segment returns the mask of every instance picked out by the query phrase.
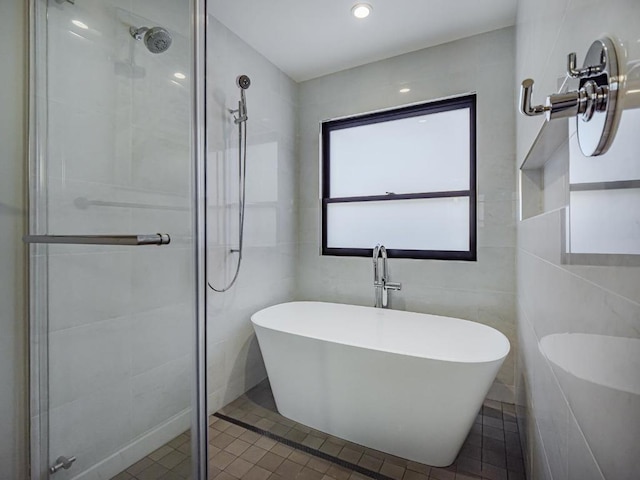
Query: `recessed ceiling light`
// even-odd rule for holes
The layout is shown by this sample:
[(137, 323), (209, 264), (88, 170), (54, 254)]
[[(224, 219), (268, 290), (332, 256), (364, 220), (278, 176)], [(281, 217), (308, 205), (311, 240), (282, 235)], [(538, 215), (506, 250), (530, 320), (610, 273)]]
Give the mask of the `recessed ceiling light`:
[(174, 77), (181, 80), (186, 78), (186, 77), (183, 73), (177, 72), (175, 74), (174, 72)]
[(411, 90), (412, 89), (404, 87), (406, 88), (401, 88), (399, 91), (399, 93), (407, 93), (411, 91)]
[(359, 19), (363, 19), (369, 16), (372, 10), (372, 6), (368, 4), (364, 3), (358, 3), (353, 6), (351, 11), (354, 16)]
[(78, 20), (72, 20), (72, 23), (78, 27), (84, 29), (88, 29), (89, 27), (84, 23)]

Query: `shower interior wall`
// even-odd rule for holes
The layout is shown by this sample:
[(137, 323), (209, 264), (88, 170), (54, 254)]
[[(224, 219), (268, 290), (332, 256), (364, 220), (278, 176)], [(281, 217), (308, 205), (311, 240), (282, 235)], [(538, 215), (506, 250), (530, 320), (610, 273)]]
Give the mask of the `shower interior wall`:
[(246, 213), (242, 267), (236, 283), (226, 294), (208, 290), (208, 372), (209, 410), (213, 412), (236, 398), (266, 377), (264, 366), (250, 320), (251, 314), (263, 307), (295, 299), (295, 265), (297, 248), (296, 211), (296, 114), (298, 85), (280, 70), (223, 25), (211, 16), (208, 25), (207, 105), (208, 131), (207, 173), (208, 195), (208, 281), (220, 290), (233, 278), (238, 255), (229, 251), (238, 248), (238, 130), (228, 109), (237, 109), (240, 92), (236, 84), (236, 77), (243, 74), (250, 76), (251, 86), (246, 92), (248, 119), (247, 126)]
[[(524, 205), (534, 197), (539, 213), (518, 223), (517, 275), (519, 357), (517, 363), (517, 404), (528, 478), (544, 480), (591, 479), (636, 479), (640, 470), (640, 390), (638, 386), (640, 359), (640, 267), (625, 260), (615, 266), (616, 257), (609, 257), (610, 265), (567, 264), (563, 258), (563, 223), (566, 214), (571, 215), (570, 176), (582, 166), (591, 165), (595, 175), (616, 180), (638, 180), (640, 147), (637, 136), (640, 126), (639, 110), (628, 110), (623, 113), (619, 131), (611, 150), (603, 156), (589, 159), (579, 153), (575, 135), (568, 135), (554, 152), (541, 159), (547, 162), (539, 175), (537, 194), (530, 190), (531, 173), (522, 176)], [(635, 0), (615, 0), (604, 2), (573, 0), (521, 0), (518, 4), (517, 24), (516, 77), (518, 83), (528, 76), (536, 81), (537, 102), (558, 89), (558, 79), (564, 76), (567, 53), (576, 51), (580, 64), (590, 44), (605, 33), (615, 36), (621, 44), (624, 63), (640, 61), (640, 39), (637, 26), (640, 20), (640, 3)], [(517, 117), (517, 166), (523, 161), (543, 122), (541, 118)], [(640, 189), (627, 189), (627, 201), (618, 207), (625, 217), (634, 212), (637, 223), (640, 201)], [(585, 218), (588, 224), (603, 230), (600, 202), (593, 204)], [(567, 341), (556, 351), (550, 349), (553, 341)], [(594, 192), (601, 199), (617, 191)], [(610, 233), (623, 238), (625, 233), (614, 229)], [(618, 212), (610, 210), (606, 216), (615, 218)]]

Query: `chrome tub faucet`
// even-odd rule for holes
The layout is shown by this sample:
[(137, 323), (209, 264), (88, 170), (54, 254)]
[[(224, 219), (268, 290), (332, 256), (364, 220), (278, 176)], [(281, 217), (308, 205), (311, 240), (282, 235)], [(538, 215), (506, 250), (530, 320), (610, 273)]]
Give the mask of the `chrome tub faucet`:
[[(401, 283), (390, 282), (389, 279), (387, 261), (387, 253), (386, 249), (383, 245), (377, 244), (373, 250), (373, 268), (375, 299), (375, 308), (388, 308), (388, 290), (401, 290)], [(382, 269), (379, 268), (379, 261), (382, 257)]]

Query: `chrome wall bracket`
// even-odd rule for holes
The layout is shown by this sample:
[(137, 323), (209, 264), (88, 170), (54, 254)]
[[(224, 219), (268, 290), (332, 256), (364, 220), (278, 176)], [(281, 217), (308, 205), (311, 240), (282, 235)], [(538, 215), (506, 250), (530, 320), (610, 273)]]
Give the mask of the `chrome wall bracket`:
[(520, 108), (522, 114), (529, 116), (545, 115), (548, 121), (559, 118), (576, 117), (578, 137), (581, 150), (585, 156), (595, 156), (604, 154), (612, 144), (621, 112), (619, 107), (620, 77), (619, 61), (614, 41), (610, 38), (605, 37), (593, 42), (587, 53), (582, 68), (576, 68), (576, 53), (569, 53), (567, 61), (567, 77), (579, 80), (578, 89), (554, 94), (547, 97), (545, 104), (532, 106), (533, 79), (525, 79), (521, 85)]

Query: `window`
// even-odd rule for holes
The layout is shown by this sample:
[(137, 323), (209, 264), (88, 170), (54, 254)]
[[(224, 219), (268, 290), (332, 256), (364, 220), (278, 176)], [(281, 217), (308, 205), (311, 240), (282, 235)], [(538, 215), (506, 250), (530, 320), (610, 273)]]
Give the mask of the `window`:
[(342, 119), (322, 122), (322, 255), (370, 256), (376, 243), (386, 245), (389, 257), (460, 260), (476, 261), (476, 173), (475, 94)]

